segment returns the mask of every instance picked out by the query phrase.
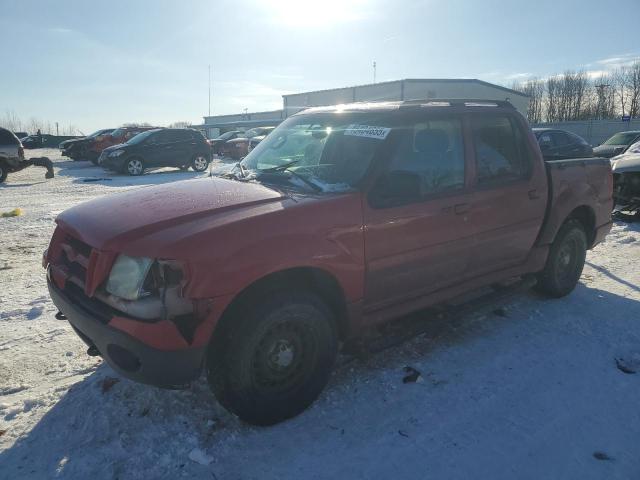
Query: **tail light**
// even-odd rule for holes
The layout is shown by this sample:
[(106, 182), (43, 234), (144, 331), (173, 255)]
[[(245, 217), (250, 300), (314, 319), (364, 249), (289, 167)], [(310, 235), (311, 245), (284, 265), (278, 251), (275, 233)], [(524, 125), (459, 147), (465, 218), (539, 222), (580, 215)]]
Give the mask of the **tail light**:
[(20, 159), (24, 159), (24, 149), (22, 145), (21, 144), (18, 148), (18, 156)]

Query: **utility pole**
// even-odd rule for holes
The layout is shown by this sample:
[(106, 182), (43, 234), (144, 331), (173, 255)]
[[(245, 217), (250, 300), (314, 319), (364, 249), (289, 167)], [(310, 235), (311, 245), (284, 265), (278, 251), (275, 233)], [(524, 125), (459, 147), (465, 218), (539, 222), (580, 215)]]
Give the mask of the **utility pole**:
[(373, 61), (373, 82), (375, 85), (376, 81), (376, 74), (377, 66), (376, 61)]
[(57, 121), (56, 124), (56, 136), (59, 136), (59, 125)]
[(208, 116), (211, 116), (211, 66), (209, 63), (208, 68)]

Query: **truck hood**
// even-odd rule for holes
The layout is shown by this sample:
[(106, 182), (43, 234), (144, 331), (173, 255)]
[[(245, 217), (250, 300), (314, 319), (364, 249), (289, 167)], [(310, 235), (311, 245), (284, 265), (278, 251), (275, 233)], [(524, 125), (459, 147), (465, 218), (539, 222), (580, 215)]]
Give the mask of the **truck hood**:
[[(93, 200), (68, 209), (58, 216), (56, 221), (66, 232), (83, 241), (92, 247), (107, 251), (122, 251), (123, 247), (151, 235), (191, 222), (197, 221), (202, 224), (212, 217), (232, 211), (268, 203), (281, 201), (285, 196), (277, 191), (256, 183), (248, 183), (218, 178), (207, 177), (142, 188)], [(150, 245), (146, 255), (153, 256), (161, 245)]]
[(632, 153), (630, 154), (626, 154), (620, 155), (611, 159), (613, 173), (640, 172), (640, 153)]
[(614, 156), (619, 153), (626, 148), (626, 145), (601, 145), (592, 149), (595, 156), (610, 158)]

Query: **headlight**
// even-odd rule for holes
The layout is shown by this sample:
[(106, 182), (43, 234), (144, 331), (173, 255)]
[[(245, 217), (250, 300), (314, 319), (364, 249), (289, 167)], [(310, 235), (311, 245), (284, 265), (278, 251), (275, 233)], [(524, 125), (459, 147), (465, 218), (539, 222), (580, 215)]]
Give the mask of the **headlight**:
[(124, 150), (117, 150), (109, 153), (109, 157), (117, 157), (123, 154), (124, 152)]
[(136, 257), (136, 258), (121, 254), (118, 257), (111, 270), (106, 286), (106, 292), (123, 299), (134, 300), (139, 299), (142, 293), (142, 288), (150, 268), (153, 263), (153, 259), (142, 257)]

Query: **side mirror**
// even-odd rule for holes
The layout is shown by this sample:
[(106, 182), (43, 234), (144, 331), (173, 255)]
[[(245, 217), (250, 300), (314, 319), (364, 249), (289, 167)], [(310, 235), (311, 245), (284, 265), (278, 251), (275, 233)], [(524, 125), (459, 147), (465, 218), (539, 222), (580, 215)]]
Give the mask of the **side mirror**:
[(613, 154), (614, 156), (623, 153), (625, 147), (616, 147), (614, 150)]
[(393, 171), (380, 176), (369, 194), (369, 200), (372, 206), (379, 208), (404, 205), (417, 201), (421, 198), (421, 177), (417, 173), (405, 171)]

